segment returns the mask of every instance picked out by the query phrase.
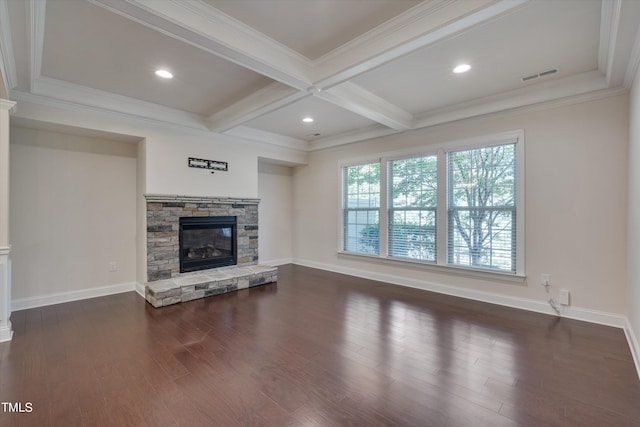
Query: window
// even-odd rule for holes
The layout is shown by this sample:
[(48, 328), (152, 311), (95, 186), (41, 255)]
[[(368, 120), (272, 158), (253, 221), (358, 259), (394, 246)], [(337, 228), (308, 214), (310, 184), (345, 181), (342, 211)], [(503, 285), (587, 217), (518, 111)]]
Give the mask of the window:
[(389, 216), (388, 252), (390, 256), (432, 261), (436, 261), (436, 214), (437, 192), (437, 156), (428, 156), (389, 161), (389, 183), (390, 187)]
[(516, 233), (515, 144), (508, 144), (462, 151), (451, 152), (447, 154), (448, 189), (448, 245), (447, 257), (450, 264), (515, 272), (516, 264)]
[(402, 156), (384, 156), (377, 162), (343, 166), (342, 250), (348, 253), (367, 254), (384, 258), (418, 262), (440, 266), (524, 275), (523, 157), (524, 153), (522, 132), (510, 132), (469, 141), (454, 142), (428, 152)]
[(379, 224), (380, 192), (380, 162), (343, 167), (343, 229), (343, 247), (345, 251), (368, 254), (379, 254)]

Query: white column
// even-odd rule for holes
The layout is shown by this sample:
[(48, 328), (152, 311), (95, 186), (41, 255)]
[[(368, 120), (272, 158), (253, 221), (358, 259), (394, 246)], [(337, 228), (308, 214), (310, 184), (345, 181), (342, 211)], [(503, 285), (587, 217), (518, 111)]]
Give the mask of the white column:
[(9, 118), (10, 111), (15, 107), (15, 102), (0, 99), (0, 342), (11, 340), (13, 332), (11, 326), (10, 318), (11, 312), (11, 269), (9, 231)]

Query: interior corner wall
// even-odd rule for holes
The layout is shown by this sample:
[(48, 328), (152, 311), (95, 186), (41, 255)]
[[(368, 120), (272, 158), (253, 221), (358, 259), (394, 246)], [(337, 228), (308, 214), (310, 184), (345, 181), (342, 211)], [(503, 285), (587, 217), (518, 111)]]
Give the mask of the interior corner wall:
[(258, 174), (259, 219), (259, 257), (260, 263), (275, 265), (290, 263), (293, 257), (292, 250), (293, 233), (292, 226), (293, 221), (292, 214), (292, 205), (293, 185), (292, 168), (259, 161)]
[[(640, 261), (640, 214), (640, 67), (636, 74), (630, 96), (630, 116), (629, 153), (628, 157), (629, 173), (628, 181), (629, 185), (628, 202), (628, 244), (629, 292), (628, 298), (629, 304), (629, 320), (634, 333), (636, 346), (640, 343)], [(640, 358), (640, 352), (635, 356)]]
[[(404, 283), (454, 287), (493, 295), (539, 301), (540, 306), (546, 306), (548, 297), (557, 298), (559, 288), (570, 289), (572, 306), (626, 316), (628, 303), (626, 247), (627, 189), (628, 95), (622, 95), (565, 106), (501, 114), (466, 120), (336, 148), (313, 152), (309, 157), (308, 165), (296, 167), (294, 174), (294, 244), (295, 262), (358, 275), (392, 278), (397, 283)], [(526, 217), (525, 265), (527, 278), (524, 284), (503, 282), (434, 270), (415, 265), (339, 254), (340, 178), (340, 163), (351, 159), (376, 158), (381, 153), (433, 145), (520, 129), (525, 131)], [(538, 283), (541, 273), (551, 274), (550, 295)]]
[[(30, 301), (75, 293), (118, 286), (131, 287), (136, 279), (136, 144), (16, 127), (11, 128), (11, 163), (10, 220), (13, 268), (12, 297), (28, 306)], [(115, 271), (110, 271), (112, 262), (116, 262)]]

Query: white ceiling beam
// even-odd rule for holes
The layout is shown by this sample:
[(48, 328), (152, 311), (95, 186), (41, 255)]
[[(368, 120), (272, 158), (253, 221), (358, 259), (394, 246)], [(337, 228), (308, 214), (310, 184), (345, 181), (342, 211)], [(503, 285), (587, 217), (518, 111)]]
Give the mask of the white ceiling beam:
[(436, 0), (426, 1), (316, 61), (312, 61), (237, 20), (199, 0), (110, 0), (89, 0), (95, 3), (142, 23), (175, 38), (185, 41), (277, 81), (293, 89), (274, 84), (209, 117), (210, 129), (220, 132), (224, 132), (258, 117), (269, 113), (309, 95), (310, 91), (314, 96), (398, 131), (411, 129), (413, 119), (411, 114), (347, 80), (415, 50), (464, 30), (519, 6), (528, 0), (470, 0), (463, 2), (448, 0)]
[(614, 63), (615, 49), (620, 21), (621, 8), (622, 4), (620, 0), (603, 0), (601, 7), (600, 42), (598, 53), (598, 69), (606, 78), (608, 84), (611, 84), (612, 72)]
[(179, 40), (193, 45), (243, 67), (299, 90), (306, 90), (311, 84), (311, 63), (307, 58), (199, 0), (109, 0), (90, 0), (91, 2)]
[(211, 130), (219, 132), (225, 132), (233, 128), (263, 115), (269, 113), (310, 95), (308, 91), (300, 91), (281, 84), (277, 82), (273, 82), (262, 89), (257, 91), (209, 117), (209, 126)]
[(331, 88), (327, 90), (318, 91), (314, 92), (314, 96), (350, 111), (393, 129), (399, 131), (409, 130), (412, 126), (412, 115), (393, 104), (353, 83), (347, 82)]
[(17, 86), (17, 75), (13, 50), (13, 43), (10, 30), (11, 26), (9, 20), (9, 13), (7, 0), (0, 0), (0, 87), (0, 97), (8, 97), (10, 90)]
[[(354, 77), (378, 66), (495, 17), (523, 4), (528, 0), (512, 0), (497, 2), (493, 0), (476, 0), (464, 2), (457, 2), (449, 0), (434, 0), (419, 5), (366, 34), (322, 57), (314, 63), (314, 85), (311, 89), (314, 96), (398, 131), (408, 130), (412, 128), (412, 115), (378, 96), (348, 81)], [(212, 117), (213, 129), (224, 131), (281, 107), (289, 103), (275, 105), (271, 108), (265, 104), (261, 104), (260, 108), (255, 108), (254, 99), (249, 98), (233, 105), (234, 112), (228, 117)], [(241, 106), (248, 107), (243, 113)], [(215, 119), (222, 119), (217, 125)]]
[(46, 0), (39, 1), (35, 0), (31, 0), (29, 4), (29, 26), (30, 30), (29, 34), (30, 60), (30, 80), (29, 84), (32, 89), (35, 84), (35, 80), (41, 76), (41, 71), (44, 43)]
[(452, 36), (522, 6), (529, 0), (474, 0), (464, 1), (442, 0), (433, 0), (422, 3), (415, 7), (316, 60), (314, 70), (314, 86), (323, 90), (346, 81), (407, 54)]

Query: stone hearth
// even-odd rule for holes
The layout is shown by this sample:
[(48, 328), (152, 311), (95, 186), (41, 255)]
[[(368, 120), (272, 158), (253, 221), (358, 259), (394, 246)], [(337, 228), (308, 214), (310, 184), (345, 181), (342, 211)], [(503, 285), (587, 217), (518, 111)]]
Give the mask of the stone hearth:
[(145, 299), (156, 308), (243, 289), (274, 282), (277, 280), (277, 268), (263, 265), (253, 265), (245, 267), (224, 267), (203, 272), (187, 274), (179, 278), (162, 280), (147, 284), (145, 288)]

